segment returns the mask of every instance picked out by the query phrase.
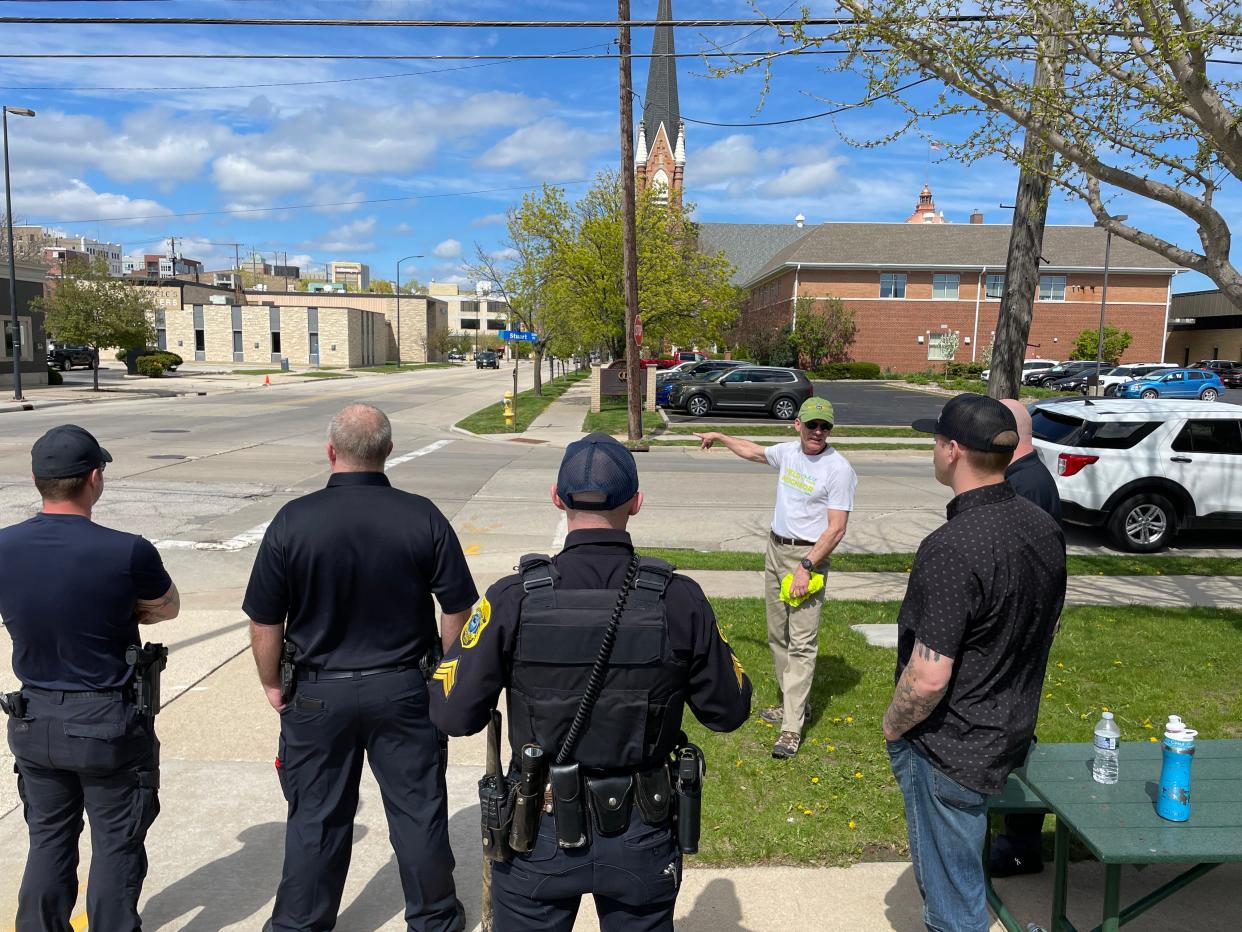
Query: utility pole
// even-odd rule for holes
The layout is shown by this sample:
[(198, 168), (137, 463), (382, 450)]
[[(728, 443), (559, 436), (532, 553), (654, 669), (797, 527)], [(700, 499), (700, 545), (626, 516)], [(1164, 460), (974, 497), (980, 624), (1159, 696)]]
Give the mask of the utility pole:
[(173, 235), (169, 237), (170, 249), (170, 257), (171, 277), (176, 277), (176, 251), (175, 247), (176, 239)]
[(1060, 93), (1063, 77), (1063, 41), (1057, 30), (1065, 27), (1063, 23), (1053, 22), (1045, 15), (1040, 17), (1046, 28), (1045, 37), (1038, 41), (1036, 66), (1032, 84), (1031, 104), (1032, 124), (1026, 131), (1005, 273), (1005, 282), (998, 316), (988, 394), (997, 399), (1017, 398), (1020, 392), (1023, 364), (1033, 316), (1033, 306), (1039, 283), (1039, 266), (1055, 155), (1042, 138), (1040, 127), (1054, 110), (1044, 104), (1045, 97)]
[(623, 289), (625, 304), (624, 344), (626, 367), (628, 423), (629, 441), (637, 441), (642, 439), (641, 372), (639, 349), (634, 338), (636, 317), (638, 312), (638, 287), (635, 219), (635, 174), (633, 128), (631, 54), (630, 13), (630, 0), (618, 0), (619, 38), (619, 70), (622, 218), (623, 222)]

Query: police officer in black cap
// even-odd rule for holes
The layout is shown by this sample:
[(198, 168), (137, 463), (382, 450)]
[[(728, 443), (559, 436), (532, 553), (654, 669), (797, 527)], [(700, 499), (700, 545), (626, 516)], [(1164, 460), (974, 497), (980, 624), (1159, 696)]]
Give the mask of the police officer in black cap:
[(716, 731), (736, 730), (750, 715), (751, 684), (718, 628), (711, 607), (698, 585), (662, 561), (636, 556), (626, 525), (643, 505), (633, 454), (607, 434), (594, 433), (568, 446), (551, 501), (566, 514), (569, 531), (561, 554), (523, 556), (517, 573), (491, 586), (433, 676), (431, 716), (451, 736), (477, 732), (491, 721), (494, 735), (499, 692), (506, 688), (512, 758), (507, 773), (488, 773), (481, 783), (485, 854), (493, 860), (492, 894), (495, 932), (571, 930), (582, 894), (593, 893), (603, 931), (670, 930), (681, 873), (681, 853), (697, 850), (697, 809), (703, 769), (701, 752), (686, 741), (680, 724), (686, 704), (703, 724)]
[[(283, 873), (272, 915), (265, 928), (279, 932), (326, 932), (335, 926), (349, 865), (362, 766), (366, 759), (379, 785), (405, 899), (405, 921), (410, 932), (461, 932), (465, 916), (456, 897), (447, 821), (447, 740), (428, 719), (427, 679), (441, 653), (440, 639), (455, 640), (478, 594), (457, 538), (445, 515), (428, 499), (391, 487), (383, 468), (392, 447), (390, 420), (371, 405), (351, 404), (331, 421), (326, 452), (333, 471), (325, 488), (285, 504), (272, 521), (257, 554), (243, 606), (251, 621), (252, 649), (269, 703), (280, 712), (279, 779), (288, 804)], [(441, 608), (441, 627), (437, 632), (433, 595)]]
[(48, 431), (32, 446), (32, 479), (42, 498), (42, 510), (30, 519), (0, 531), (0, 563), (7, 579), (0, 589), (0, 614), (13, 640), (13, 668), (23, 687), (3, 697), (19, 790), (29, 831), (29, 852), (18, 900), (16, 932), (63, 932), (70, 928), (70, 914), (78, 895), (78, 842), (85, 812), (91, 823), (92, 855), (86, 897), (91, 932), (131, 932), (141, 927), (137, 905), (147, 868), (144, 839), (158, 812), (159, 762), (152, 710), (144, 710), (135, 693), (135, 677), (150, 676), (135, 668), (140, 626), (176, 617), (180, 598), (154, 546), (143, 538), (92, 523), (92, 509), (104, 491), (103, 469), (113, 458), (87, 430), (67, 424)]

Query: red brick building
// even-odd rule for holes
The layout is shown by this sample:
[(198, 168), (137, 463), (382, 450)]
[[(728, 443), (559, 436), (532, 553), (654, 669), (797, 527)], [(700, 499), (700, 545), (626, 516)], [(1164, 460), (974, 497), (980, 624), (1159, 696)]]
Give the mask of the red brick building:
[[(853, 311), (858, 332), (851, 353), (853, 360), (874, 362), (897, 372), (941, 367), (946, 359), (944, 334), (958, 334), (957, 361), (975, 361), (992, 342), (1004, 281), (1004, 268), (1010, 234), (1009, 225), (984, 224), (973, 219), (970, 224), (830, 223), (812, 227), (758, 224), (701, 224), (699, 247), (709, 252), (723, 251), (739, 269), (735, 281), (750, 293), (743, 314), (762, 325), (777, 328), (794, 323), (794, 297), (839, 298)], [(1041, 279), (1029, 339), (1028, 356), (1066, 360), (1080, 331), (1098, 327), (1103, 279), (1105, 232), (1094, 227), (1048, 226), (1045, 233)], [(1164, 357), (1172, 278), (1180, 269), (1161, 256), (1113, 237), (1105, 324), (1127, 330), (1134, 338), (1123, 360), (1160, 360)]]
[[(683, 188), (685, 161), (685, 129), (679, 113), (674, 36), (672, 25), (657, 25), (655, 32), (647, 82), (644, 95), (645, 103), (643, 117), (637, 128), (638, 135), (635, 150), (636, 177), (640, 187), (661, 187), (675, 197), (679, 197)], [(667, 23), (672, 19), (671, 0), (660, 0), (657, 15), (658, 22)]]

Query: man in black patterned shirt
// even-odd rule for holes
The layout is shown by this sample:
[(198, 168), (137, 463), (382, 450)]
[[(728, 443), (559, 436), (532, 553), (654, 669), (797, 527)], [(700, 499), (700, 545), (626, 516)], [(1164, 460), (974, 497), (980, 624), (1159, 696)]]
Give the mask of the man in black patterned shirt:
[(987, 795), (1000, 793), (1010, 772), (1025, 759), (1035, 728), (1047, 658), (1064, 599), (1066, 580), (1064, 539), (1059, 525), (1037, 506), (1016, 494), (1003, 477), (1019, 439), (1013, 414), (993, 398), (960, 394), (947, 403), (937, 420), (916, 421), (913, 428), (935, 434), (934, 464), (937, 480), (955, 491), (947, 510), (948, 522), (924, 539), (917, 554), (900, 614), (896, 690), (882, 723), (893, 770), (903, 792), (913, 868), (924, 902), (924, 920), (929, 932), (986, 932), (990, 928), (981, 857), (987, 818)]

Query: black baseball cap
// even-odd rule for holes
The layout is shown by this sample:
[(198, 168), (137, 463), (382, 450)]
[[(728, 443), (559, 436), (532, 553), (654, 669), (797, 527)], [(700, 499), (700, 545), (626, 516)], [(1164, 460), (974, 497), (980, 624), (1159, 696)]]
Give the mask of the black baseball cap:
[(638, 491), (639, 485), (637, 467), (632, 453), (612, 436), (596, 431), (568, 445), (559, 470), (556, 485), (557, 494), (567, 507), (577, 510), (605, 511), (615, 509), (629, 502)]
[(83, 428), (70, 424), (53, 427), (32, 446), (32, 472), (36, 477), (54, 479), (84, 476), (112, 460), (111, 454), (99, 445), (95, 437)]
[(939, 435), (957, 442), (960, 446), (980, 452), (1012, 452), (1018, 444), (1017, 425), (1012, 412), (996, 399), (981, 395), (966, 393), (953, 397), (943, 408), (937, 419), (918, 419), (911, 424), (914, 430)]

